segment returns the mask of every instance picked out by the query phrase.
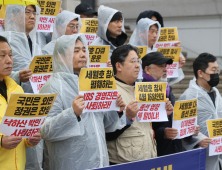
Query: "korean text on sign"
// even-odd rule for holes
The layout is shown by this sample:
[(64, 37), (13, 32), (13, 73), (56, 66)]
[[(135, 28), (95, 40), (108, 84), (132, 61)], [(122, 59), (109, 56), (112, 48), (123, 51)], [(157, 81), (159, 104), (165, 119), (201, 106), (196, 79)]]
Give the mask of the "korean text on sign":
[(33, 94), (11, 94), (10, 97), (8, 105), (4, 116), (0, 125), (0, 133), (1, 133), (8, 136), (21, 136), (24, 138), (28, 138), (39, 131), (39, 130), (50, 110), (56, 98), (57, 94), (37, 94), (39, 95)]
[(170, 58), (174, 61), (173, 62), (172, 64), (168, 64), (167, 67), (167, 77), (170, 78), (174, 78), (178, 77), (179, 62), (180, 56), (180, 55), (182, 48), (176, 47), (166, 47), (162, 48), (158, 48), (157, 51), (159, 51), (165, 56), (163, 57)]
[(3, 21), (5, 18), (6, 5), (0, 5), (0, 32), (4, 32), (4, 29), (2, 25), (3, 23)]
[(93, 112), (108, 111), (113, 110), (117, 111), (121, 109), (120, 108), (116, 106), (117, 95), (118, 95), (116, 84), (115, 80), (113, 76), (113, 72), (112, 68), (82, 68), (79, 77), (79, 94), (80, 94), (84, 95), (85, 107), (83, 111), (83, 113), (88, 112)]
[(158, 42), (156, 43), (154, 48), (157, 49), (157, 48), (168, 47), (175, 47), (179, 41), (178, 36), (178, 32), (176, 27), (169, 28), (165, 27), (163, 28), (161, 28), (161, 32)]
[(41, 9), (41, 11), (38, 26), (37, 31), (40, 32), (53, 32), (53, 27), (56, 15), (60, 14), (59, 13), (60, 8), (61, 4), (61, 1), (53, 0), (38, 0), (39, 5)]
[(210, 144), (209, 145), (209, 156), (218, 155), (222, 154), (222, 119), (214, 119), (212, 120), (207, 120), (207, 125), (209, 137), (210, 138), (212, 139), (212, 143)]
[(136, 83), (135, 92), (136, 100), (138, 100), (138, 106), (140, 110), (139, 111), (137, 114), (137, 121), (140, 122), (155, 122), (168, 121), (167, 114), (165, 109), (166, 101), (166, 91), (167, 83), (151, 82), (147, 82), (145, 83)]
[[(142, 59), (147, 53), (147, 46), (137, 46), (137, 47), (139, 51), (139, 58)], [(141, 64), (140, 66), (140, 71), (139, 72), (138, 79), (143, 79), (142, 74), (142, 69), (143, 71), (142, 66)]]
[(90, 45), (97, 37), (96, 33), (98, 29), (98, 19), (92, 18), (89, 18), (85, 19), (81, 19), (83, 25), (80, 31), (80, 33), (84, 33), (87, 40), (88, 45)]
[(180, 139), (193, 135), (196, 127), (197, 125), (197, 99), (192, 99), (194, 100), (181, 101), (177, 101), (175, 104), (174, 108), (173, 119), (172, 128), (174, 128), (178, 129), (178, 133), (175, 139)]
[(109, 58), (109, 54), (110, 46), (88, 46), (89, 52), (89, 68), (99, 68), (99, 67), (103, 68), (107, 67), (107, 62)]
[(29, 81), (30, 81), (34, 94), (38, 94), (41, 88), (47, 81), (51, 76), (53, 71), (52, 68), (52, 55), (48, 55), (44, 56), (35, 56), (32, 61), (30, 65), (29, 69), (31, 69), (33, 73), (32, 76)]

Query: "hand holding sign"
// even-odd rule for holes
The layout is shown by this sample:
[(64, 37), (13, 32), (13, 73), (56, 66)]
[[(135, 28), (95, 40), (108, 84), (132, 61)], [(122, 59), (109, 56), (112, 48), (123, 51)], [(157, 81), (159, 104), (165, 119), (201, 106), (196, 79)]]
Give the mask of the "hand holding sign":
[(24, 69), (19, 72), (20, 82), (25, 82), (29, 81), (29, 80), (32, 76), (32, 70), (30, 69)]
[(166, 139), (173, 139), (177, 136), (178, 132), (178, 130), (174, 128), (167, 128), (169, 127), (165, 128), (164, 133)]
[(174, 108), (173, 107), (171, 103), (171, 101), (169, 101), (168, 97), (166, 100), (166, 104), (165, 108), (168, 116), (172, 114)]
[(111, 60), (108, 60), (107, 63), (107, 67), (112, 67)]
[(28, 138), (28, 144), (32, 145), (33, 146), (37, 145), (40, 141), (41, 139), (41, 134), (39, 133), (37, 133), (32, 136), (33, 137)]
[(199, 125), (197, 125), (195, 130), (193, 136), (198, 136), (200, 128), (199, 129)]
[(200, 143), (199, 141), (198, 145), (204, 148), (207, 148), (208, 146), (212, 141), (212, 139), (208, 138), (203, 139)]
[(120, 113), (125, 109), (126, 105), (126, 104), (123, 99), (121, 95), (122, 94), (118, 94), (117, 96), (116, 105), (118, 107), (120, 107), (120, 111), (116, 112), (119, 113)]
[(2, 147), (6, 149), (12, 149), (16, 148), (18, 144), (22, 141), (22, 137), (20, 136), (2, 136)]
[(73, 106), (74, 113), (75, 113), (77, 117), (81, 115), (83, 111), (84, 107), (85, 109), (85, 105), (84, 96), (82, 95), (77, 95), (73, 101), (72, 108)]
[(126, 115), (129, 120), (131, 120), (131, 119), (136, 117), (137, 113), (139, 112), (139, 108), (137, 103), (139, 102), (136, 100), (132, 101), (127, 105), (126, 111)]
[(180, 55), (179, 62), (179, 68), (182, 68), (184, 65), (186, 61), (185, 57), (181, 56)]

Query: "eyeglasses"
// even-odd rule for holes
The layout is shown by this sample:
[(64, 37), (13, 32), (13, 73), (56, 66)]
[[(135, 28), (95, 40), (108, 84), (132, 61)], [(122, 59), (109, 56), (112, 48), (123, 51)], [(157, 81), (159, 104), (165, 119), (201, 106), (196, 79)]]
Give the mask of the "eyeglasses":
[[(213, 74), (220, 74), (220, 69), (216, 69), (218, 70), (210, 70), (215, 73)], [(209, 73), (203, 72), (207, 74)]]
[(137, 64), (142, 64), (141, 59), (137, 58), (139, 59), (134, 58), (130, 60), (127, 60), (136, 65)]
[(25, 11), (25, 14), (30, 17), (31, 15), (32, 17), (32, 13), (34, 17), (37, 17), (35, 16), (39, 14), (35, 13), (37, 12)]
[(72, 30), (73, 30), (77, 29), (78, 31), (79, 26), (77, 24), (76, 26), (74, 25), (72, 26), (67, 26)]

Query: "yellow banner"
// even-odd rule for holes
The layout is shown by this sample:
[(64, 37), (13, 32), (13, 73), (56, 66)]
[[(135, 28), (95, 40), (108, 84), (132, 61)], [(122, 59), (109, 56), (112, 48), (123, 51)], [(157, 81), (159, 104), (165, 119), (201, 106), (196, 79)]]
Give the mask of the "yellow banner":
[(89, 52), (89, 63), (93, 64), (94, 63), (107, 63), (107, 62), (109, 58), (109, 54), (110, 46), (88, 46)]
[(117, 89), (115, 79), (113, 75), (113, 71), (112, 68), (82, 68), (79, 77), (79, 91), (86, 91), (105, 90), (113, 90)]
[(88, 19), (81, 19), (83, 25), (80, 31), (80, 33), (97, 34), (96, 33), (98, 29), (98, 19), (90, 18), (86, 18)]
[(222, 136), (222, 119), (216, 119), (212, 120), (207, 120), (207, 125), (209, 134), (209, 138), (219, 137)]
[(161, 34), (159, 38), (158, 42), (165, 42), (174, 41), (178, 41), (178, 32), (176, 27), (172, 27), (174, 28), (161, 28)]
[(5, 19), (5, 17), (6, 5), (0, 5), (0, 19)]
[(150, 102), (165, 102), (166, 100), (166, 91), (167, 83), (153, 82), (146, 82), (144, 83), (136, 83), (135, 91), (136, 99), (139, 103)]
[(137, 46), (137, 47), (139, 51), (139, 58), (142, 59), (147, 53), (147, 46)]
[(161, 52), (164, 56), (164, 57), (173, 59), (173, 62), (179, 62), (179, 59), (182, 48), (178, 47), (161, 47), (163, 48), (158, 48), (157, 51)]
[(46, 55), (44, 56), (35, 56), (30, 65), (29, 69), (31, 69), (34, 75), (35, 74), (51, 73), (53, 72), (52, 67), (52, 57), (54, 56), (50, 55)]
[(181, 101), (177, 101), (174, 106), (174, 115), (173, 113), (174, 117), (173, 120), (179, 120), (195, 117), (197, 116), (197, 99), (192, 99), (194, 100)]
[(61, 1), (49, 0), (38, 0), (39, 6), (41, 9), (41, 15), (48, 16), (55, 16), (59, 14), (60, 7), (61, 5)]
[(11, 94), (7, 109), (5, 115), (5, 116), (12, 117), (19, 117), (26, 118), (35, 117), (39, 117), (46, 116), (49, 112), (56, 98), (57, 94), (58, 93), (54, 94), (50, 94), (44, 95), (37, 94), (39, 95), (33, 94)]

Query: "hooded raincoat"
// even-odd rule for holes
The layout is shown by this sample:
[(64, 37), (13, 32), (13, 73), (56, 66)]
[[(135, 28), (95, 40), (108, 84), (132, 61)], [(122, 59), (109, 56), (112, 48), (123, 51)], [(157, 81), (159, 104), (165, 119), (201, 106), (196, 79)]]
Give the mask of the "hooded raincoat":
[[(198, 136), (192, 136), (192, 140), (183, 140), (183, 147), (188, 150), (192, 149), (203, 139), (208, 137), (208, 132), (207, 127), (206, 120), (222, 118), (222, 107), (221, 102), (222, 104), (222, 99), (220, 94), (217, 88), (213, 87), (211, 91), (214, 93), (215, 97), (215, 107), (207, 91), (196, 83), (196, 78), (194, 78), (194, 79), (190, 81), (189, 88), (180, 96), (179, 100), (188, 100), (193, 99), (197, 97), (197, 119), (198, 123), (197, 123), (200, 127), (200, 132)], [(220, 170), (219, 165), (219, 161), (222, 165), (222, 155), (213, 156), (209, 156), (209, 147), (207, 148), (206, 157), (206, 170)]]
[(57, 39), (54, 50), (52, 63), (53, 69), (53, 74), (42, 88), (41, 87), (40, 93), (58, 93), (56, 100), (42, 126), (40, 132), (45, 142), (44, 153), (46, 159), (48, 159), (44, 165), (44, 169), (57, 170), (80, 170), (96, 168), (107, 166), (109, 165), (109, 160), (105, 138), (105, 132), (111, 132), (123, 128), (126, 124), (126, 118), (125, 114), (121, 117), (116, 111), (102, 112), (91, 112), (85, 113), (80, 116), (81, 120), (79, 121), (73, 109), (72, 104), (74, 99), (78, 94), (78, 76), (73, 73), (73, 56), (75, 44), (78, 37), (86, 48), (87, 57), (89, 55), (86, 40), (84, 34), (74, 34), (72, 35), (65, 35)]
[(42, 50), (43, 55), (53, 55), (53, 53), (56, 41), (60, 36), (65, 35), (66, 29), (69, 22), (75, 19), (78, 19), (79, 26), (78, 29), (78, 33), (79, 33), (82, 26), (82, 21), (81, 23), (80, 15), (74, 13), (66, 10), (63, 10), (62, 12), (57, 15), (55, 21), (53, 29), (52, 41), (45, 45), (43, 49)]
[[(98, 10), (98, 27), (97, 36), (98, 36), (96, 40), (92, 42), (92, 44), (90, 45), (95, 46), (110, 45), (110, 49), (109, 56), (110, 57), (114, 49), (115, 50), (117, 47), (115, 45), (114, 46), (110, 40), (109, 42), (109, 37), (107, 37), (107, 34), (108, 26), (111, 20), (116, 13), (119, 12), (118, 10), (101, 5)], [(122, 27), (122, 34), (118, 36), (117, 37), (117, 42), (118, 46), (123, 45), (127, 39), (127, 36), (125, 32), (124, 25), (124, 20), (123, 18)]]

